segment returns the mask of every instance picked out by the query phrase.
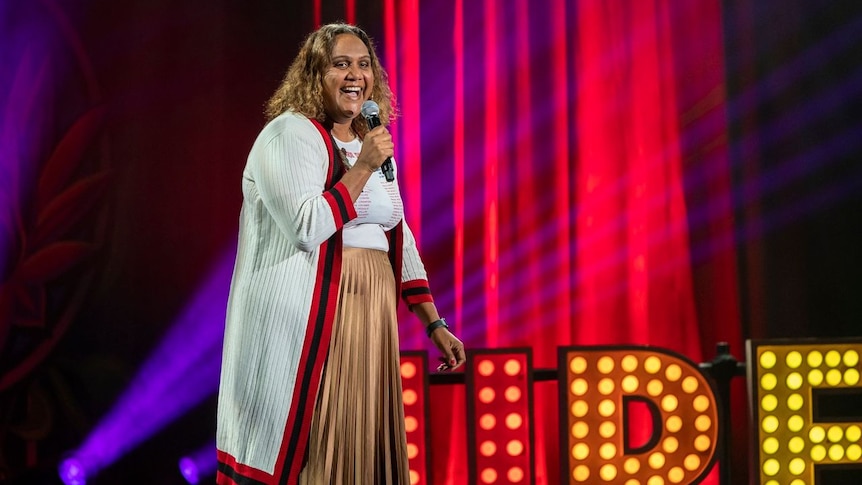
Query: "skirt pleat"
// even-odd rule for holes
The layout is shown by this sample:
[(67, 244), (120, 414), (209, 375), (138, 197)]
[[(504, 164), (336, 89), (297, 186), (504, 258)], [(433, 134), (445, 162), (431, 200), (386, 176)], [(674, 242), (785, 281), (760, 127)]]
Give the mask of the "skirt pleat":
[(409, 475), (400, 371), (395, 286), (394, 276), (387, 254), (381, 251), (346, 247), (343, 252), (342, 269), (339, 296), (327, 361), (325, 365), (311, 425), (307, 464), (300, 476), (300, 485), (365, 485), (388, 484), (409, 485)]

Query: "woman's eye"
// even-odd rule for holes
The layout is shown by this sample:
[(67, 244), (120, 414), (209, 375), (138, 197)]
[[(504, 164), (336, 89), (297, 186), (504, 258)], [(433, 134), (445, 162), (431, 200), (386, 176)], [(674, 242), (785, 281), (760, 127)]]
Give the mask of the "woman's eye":
[(364, 61), (360, 63), (360, 66), (363, 68), (369, 68), (370, 66), (370, 62)]

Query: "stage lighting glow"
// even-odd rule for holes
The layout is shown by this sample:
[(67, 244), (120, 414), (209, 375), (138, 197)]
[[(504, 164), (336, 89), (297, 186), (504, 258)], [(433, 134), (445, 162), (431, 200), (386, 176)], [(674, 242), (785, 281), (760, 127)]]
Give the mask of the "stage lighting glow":
[(172, 421), (212, 394), (218, 386), (225, 307), (235, 258), (235, 248), (229, 248), (223, 252), (220, 261), (155, 350), (141, 368), (132, 383), (74, 453), (78, 457), (87, 457), (84, 465), (87, 475), (91, 478)]
[(184, 457), (179, 460), (179, 467), (181, 474), (187, 482), (187, 483), (195, 485), (199, 483), (199, 476), (197, 467), (195, 463), (189, 457)]
[(58, 467), (58, 472), (59, 476), (65, 485), (86, 485), (86, 472), (82, 460), (76, 457), (71, 457), (63, 460)]
[(215, 442), (212, 441), (189, 454), (180, 458), (178, 462), (179, 471), (188, 484), (197, 485), (204, 478), (215, 475), (217, 466), (217, 452)]
[(674, 483), (693, 483), (702, 479), (708, 472), (717, 448), (718, 428), (718, 407), (710, 383), (694, 364), (682, 356), (663, 349), (624, 346), (620, 347), (582, 347), (560, 348), (560, 380), (561, 428), (568, 431), (561, 436), (561, 445), (571, 450), (561, 476), (570, 478), (570, 484), (594, 483), (598, 481), (639, 485)]
[(862, 344), (843, 341), (748, 341), (747, 360), (753, 364), (749, 368), (749, 394), (754, 412), (757, 453), (756, 457), (761, 483), (792, 483), (802, 485), (814, 484), (817, 476), (815, 468), (832, 466), (862, 468), (860, 461), (862, 454), (862, 426), (856, 401), (860, 394), (858, 386), (859, 358)]

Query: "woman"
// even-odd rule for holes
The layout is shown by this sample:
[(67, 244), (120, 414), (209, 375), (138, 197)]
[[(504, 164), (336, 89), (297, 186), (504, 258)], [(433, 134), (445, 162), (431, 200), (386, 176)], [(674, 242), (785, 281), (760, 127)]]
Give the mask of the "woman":
[[(379, 168), (393, 153), (393, 142), (386, 128), (392, 113), (391, 93), (369, 37), (359, 27), (331, 23), (310, 34), (267, 107), (269, 121), (253, 144), (244, 173), (239, 245), (227, 313), (218, 413), (218, 484), (249, 483), (354, 484), (409, 483), (400, 375), (396, 306), (399, 295), (425, 326), (429, 336), (445, 357), (444, 366), (453, 370), (465, 362), (464, 347), (438, 315), (412, 234), (405, 223), (397, 181), (387, 182)], [(383, 125), (370, 130), (359, 109), (368, 98), (377, 101)]]

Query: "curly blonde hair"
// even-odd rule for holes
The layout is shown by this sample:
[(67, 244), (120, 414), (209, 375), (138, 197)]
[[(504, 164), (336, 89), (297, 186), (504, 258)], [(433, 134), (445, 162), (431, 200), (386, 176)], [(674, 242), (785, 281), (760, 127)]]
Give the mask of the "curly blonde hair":
[[(326, 24), (307, 36), (297, 56), (289, 67), (281, 84), (266, 104), (265, 115), (270, 120), (289, 110), (294, 111), (324, 123), (328, 122), (324, 107), (323, 82), (324, 75), (331, 65), (331, 55), (337, 35), (346, 34), (354, 35), (362, 41), (369, 51), (374, 81), (371, 97), (379, 106), (381, 123), (388, 125), (395, 117), (395, 103), (388, 82), (388, 75), (382, 67), (369, 36), (359, 27), (343, 23)], [(352, 121), (352, 129), (362, 137), (368, 132), (367, 122), (359, 116)]]

